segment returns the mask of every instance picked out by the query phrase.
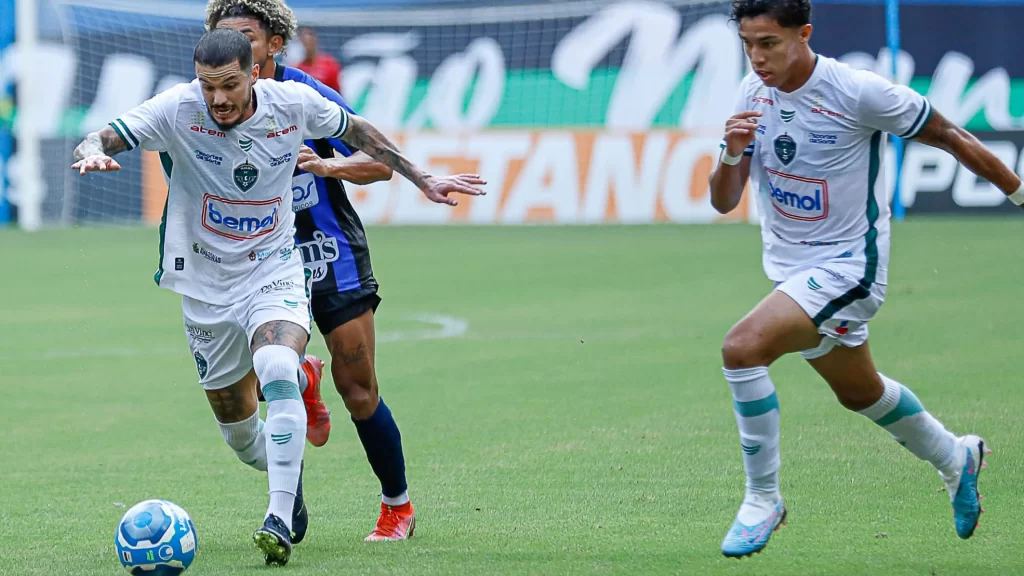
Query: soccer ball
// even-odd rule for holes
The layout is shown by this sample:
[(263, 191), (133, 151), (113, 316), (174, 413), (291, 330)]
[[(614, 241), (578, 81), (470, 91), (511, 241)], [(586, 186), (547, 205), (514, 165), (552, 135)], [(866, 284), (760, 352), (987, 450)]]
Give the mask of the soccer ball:
[(130, 508), (120, 520), (115, 538), (116, 551), (121, 562), (127, 571), (134, 575), (163, 576), (175, 576), (183, 573), (192, 563), (196, 554), (197, 540), (194, 524), (185, 510), (170, 501), (153, 499), (143, 501)]

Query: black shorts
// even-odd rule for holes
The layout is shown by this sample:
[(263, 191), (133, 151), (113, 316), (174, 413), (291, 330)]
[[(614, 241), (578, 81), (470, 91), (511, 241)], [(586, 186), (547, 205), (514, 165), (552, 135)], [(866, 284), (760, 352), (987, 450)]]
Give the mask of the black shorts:
[(381, 301), (375, 287), (358, 290), (318, 294), (313, 294), (311, 300), (311, 308), (312, 316), (321, 334), (326, 335), (335, 329), (364, 314), (368, 311), (376, 311)]

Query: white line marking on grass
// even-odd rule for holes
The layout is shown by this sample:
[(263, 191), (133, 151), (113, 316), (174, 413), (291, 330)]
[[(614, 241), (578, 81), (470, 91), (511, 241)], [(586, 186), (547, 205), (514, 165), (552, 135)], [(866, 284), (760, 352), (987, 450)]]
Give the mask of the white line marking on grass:
[[(183, 345), (179, 348), (119, 348), (70, 350), (66, 349), (40, 350), (34, 353), (18, 354), (0, 354), (0, 362), (15, 361), (105, 358), (125, 358), (188, 355), (188, 347)], [(463, 337), (468, 331), (469, 323), (467, 319), (438, 314), (412, 314), (402, 316), (401, 319), (421, 322), (433, 326), (426, 329), (389, 330), (377, 332), (376, 343), (449, 339)], [(316, 344), (318, 339), (314, 337), (310, 344)]]

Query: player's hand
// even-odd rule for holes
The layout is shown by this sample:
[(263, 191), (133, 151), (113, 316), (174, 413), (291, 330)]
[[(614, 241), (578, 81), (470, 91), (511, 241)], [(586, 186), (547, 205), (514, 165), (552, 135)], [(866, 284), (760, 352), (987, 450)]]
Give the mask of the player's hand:
[(117, 171), (121, 168), (117, 161), (110, 157), (105, 155), (94, 155), (86, 157), (72, 165), (71, 168), (80, 171), (80, 175), (84, 175), (88, 172)]
[(428, 176), (425, 182), (427, 186), (421, 190), (428, 199), (436, 203), (441, 203), (457, 207), (458, 201), (454, 198), (449, 198), (449, 194), (455, 193), (476, 196), (486, 195), (485, 191), (477, 187), (487, 183), (478, 174), (460, 174), (451, 176)]
[(328, 177), (328, 169), (322, 158), (319, 157), (312, 149), (305, 145), (301, 145), (299, 151), (297, 162), (297, 168), (321, 177)]
[(726, 152), (731, 156), (737, 156), (743, 153), (747, 146), (754, 141), (758, 124), (758, 117), (762, 116), (762, 113), (757, 111), (745, 111), (731, 117), (727, 120), (725, 130)]

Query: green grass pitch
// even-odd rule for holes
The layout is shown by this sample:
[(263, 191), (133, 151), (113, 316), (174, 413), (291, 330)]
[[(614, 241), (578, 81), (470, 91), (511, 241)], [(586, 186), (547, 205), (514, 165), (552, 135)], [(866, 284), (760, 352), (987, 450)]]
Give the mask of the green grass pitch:
[[(995, 451), (981, 480), (986, 513), (973, 540), (958, 540), (939, 476), (865, 418), (845, 411), (798, 355), (772, 367), (782, 409), (782, 485), (791, 519), (760, 556), (740, 561), (722, 559), (718, 547), (743, 494), (742, 462), (728, 388), (720, 375), (720, 339), (771, 287), (761, 271), (758, 230), (746, 225), (577, 228), (373, 228), (368, 233), (384, 301), (378, 313), (378, 371), (382, 391), (402, 429), (419, 529), (411, 542), (376, 544), (362, 542), (376, 518), (379, 490), (339, 397), (325, 384), (335, 421), (332, 439), (322, 450), (307, 447), (305, 489), (311, 512), (311, 531), (282, 573), (301, 575), (372, 574), (657, 574), (1001, 576), (1024, 573), (1022, 502), (1024, 388), (1021, 379), (1024, 262), (1020, 219), (921, 220), (895, 225), (887, 303), (870, 330), (879, 369), (911, 387), (927, 407), (956, 433), (979, 432)], [(152, 229), (77, 229), (0, 235), (0, 412), (3, 422), (0, 479), (0, 575), (93, 575), (123, 574), (113, 549), (114, 529), (126, 505), (157, 496), (185, 506), (198, 526), (199, 552), (190, 576), (267, 574), (250, 538), (266, 507), (266, 479), (238, 462), (223, 442), (202, 394), (182, 329), (179, 297), (152, 284), (158, 234)], [(315, 334), (310, 350), (324, 354), (322, 338)]]

